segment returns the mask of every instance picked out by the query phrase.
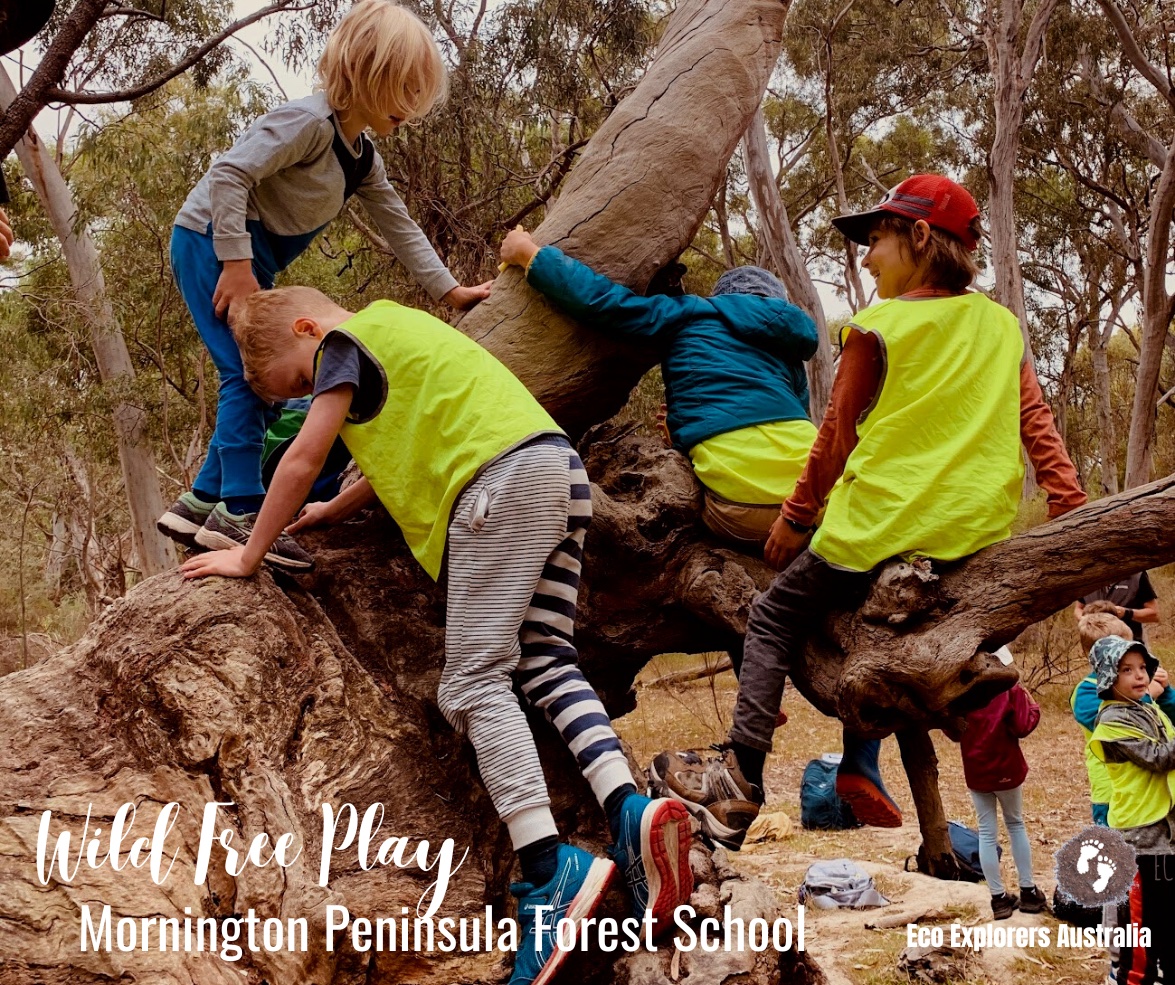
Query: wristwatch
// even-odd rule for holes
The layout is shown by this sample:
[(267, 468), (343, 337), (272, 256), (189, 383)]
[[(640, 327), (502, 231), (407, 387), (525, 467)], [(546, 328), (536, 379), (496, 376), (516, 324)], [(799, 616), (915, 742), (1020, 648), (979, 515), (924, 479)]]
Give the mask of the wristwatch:
[(794, 532), (801, 534), (806, 534), (812, 531), (813, 525), (805, 525), (798, 522), (783, 514), (781, 514), (784, 521)]

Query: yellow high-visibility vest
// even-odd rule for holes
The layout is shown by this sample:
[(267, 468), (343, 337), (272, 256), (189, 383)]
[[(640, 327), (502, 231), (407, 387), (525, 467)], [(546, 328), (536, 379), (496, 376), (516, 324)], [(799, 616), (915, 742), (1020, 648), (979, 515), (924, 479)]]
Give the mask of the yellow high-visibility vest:
[(970, 294), (918, 300), (891, 299), (857, 313), (843, 333), (856, 330), (876, 334), (882, 347), (883, 369), (878, 395), (857, 426), (858, 444), (848, 457), (842, 476), (829, 495), (824, 520), (811, 542), (811, 550), (833, 566), (863, 572), (894, 556), (919, 556), (952, 561), (1008, 537), (1017, 511), (1023, 480), (1020, 429), (1020, 366), (1025, 351), (1018, 321), (1010, 311), (980, 293)]
[[(1131, 740), (1156, 741), (1154, 737), (1141, 729), (1119, 722), (1098, 722), (1089, 744), (1091, 750), (1104, 764), (1112, 785), (1108, 821), (1111, 828), (1124, 829), (1146, 826), (1166, 817), (1175, 805), (1175, 770), (1162, 773), (1151, 772), (1131, 762), (1106, 762), (1102, 743), (1125, 739)], [(1175, 741), (1175, 727), (1163, 711), (1154, 705), (1142, 704), (1142, 708), (1155, 719), (1158, 733), (1164, 742)], [(1106, 704), (1121, 702), (1103, 702), (1103, 709)]]
[(378, 367), (383, 377), (384, 397), (374, 415), (364, 420), (348, 419), (339, 434), (379, 498), (400, 528), (411, 551), (432, 578), (440, 577), (451, 510), (460, 494), (488, 462), (539, 433), (562, 433), (553, 420), (517, 378), (488, 351), (449, 325), (427, 313), (388, 301), (376, 301), (335, 329), (353, 339)]
[[(1085, 742), (1085, 762), (1091, 790), (1091, 802), (1095, 804), (1110, 804), (1113, 787), (1104, 762), (1096, 756), (1089, 745), (1094, 733), (1079, 723)], [(1076, 687), (1071, 694), (1070, 701), (1071, 710), (1075, 710), (1077, 693)], [(1083, 682), (1091, 682), (1096, 686), (1096, 675), (1089, 675)]]

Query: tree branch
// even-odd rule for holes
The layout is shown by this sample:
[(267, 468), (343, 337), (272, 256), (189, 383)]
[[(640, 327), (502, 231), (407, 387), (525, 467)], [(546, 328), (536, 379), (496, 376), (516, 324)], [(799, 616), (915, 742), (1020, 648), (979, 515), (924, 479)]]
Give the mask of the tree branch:
[(192, 51), (172, 68), (153, 79), (131, 88), (104, 93), (77, 92), (51, 87), (44, 92), (46, 102), (61, 102), (71, 104), (104, 104), (135, 100), (154, 91), (169, 81), (191, 68), (227, 39), (240, 30), (274, 13), (286, 11), (292, 12), (309, 9), (313, 4), (291, 6), (294, 0), (276, 0), (278, 1), (230, 24), (226, 28)]
[(1038, 5), (1026, 34), (1020, 65), (1020, 83), (1022, 90), (1026, 88), (1033, 75), (1041, 53), (1044, 37), (1048, 23), (1057, 5), (1057, 0), (1044, 0)]
[(1131, 27), (1116, 3), (1111, 0), (1098, 0), (1119, 37), (1124, 53), (1135, 68), (1174, 109), (1175, 107), (1175, 89), (1157, 66), (1151, 63), (1139, 45)]
[(49, 45), (40, 63), (27, 83), (8, 107), (0, 121), (0, 159), (7, 157), (28, 129), (37, 114), (47, 102), (46, 92), (60, 82), (71, 57), (100, 18), (108, 0), (78, 0)]

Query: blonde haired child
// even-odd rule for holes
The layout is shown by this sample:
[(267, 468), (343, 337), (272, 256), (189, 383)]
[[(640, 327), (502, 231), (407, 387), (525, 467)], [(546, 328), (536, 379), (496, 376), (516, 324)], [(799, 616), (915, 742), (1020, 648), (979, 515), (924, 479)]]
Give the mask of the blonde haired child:
[(406, 122), (423, 116), (447, 96), (447, 74), (437, 46), (429, 29), (415, 14), (387, 0), (361, 0), (341, 22), (329, 38), (317, 67), (319, 87), (336, 113), (345, 116), (359, 110), (390, 117)]
[[(489, 286), (459, 287), (389, 182), (382, 159), (364, 130), (386, 137), (399, 125), (426, 114), (445, 93), (445, 69), (428, 28), (413, 14), (389, 0), (359, 0), (330, 36), (319, 66), (320, 90), (305, 98), (289, 102), (260, 117), (210, 168), (177, 214), (171, 245), (172, 268), (181, 292), (220, 376), (217, 420), (204, 465), (193, 484), (158, 521), (161, 531), (189, 546), (223, 548), (247, 543), (252, 523), (264, 497), (260, 466), (268, 413), (266, 403), (249, 389), (229, 323), (238, 304), (258, 290), (272, 288), (276, 275), (305, 250), (325, 225), (337, 217), (353, 194), (359, 198), (399, 260), (433, 298), (463, 309), (488, 296)], [(272, 564), (294, 570), (309, 569), (313, 560), (285, 534), (266, 557)]]

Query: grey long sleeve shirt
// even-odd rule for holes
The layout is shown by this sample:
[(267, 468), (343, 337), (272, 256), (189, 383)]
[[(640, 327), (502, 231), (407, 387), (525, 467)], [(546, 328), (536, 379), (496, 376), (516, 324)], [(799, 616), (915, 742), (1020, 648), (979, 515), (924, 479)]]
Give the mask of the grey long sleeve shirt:
[[(302, 252), (325, 225), (338, 216), (344, 207), (345, 176), (332, 146), (339, 126), (323, 92), (284, 104), (256, 120), (227, 152), (218, 157), (188, 197), (175, 220), (176, 225), (204, 234), (211, 224), (215, 255), (222, 261), (254, 258), (253, 244), (247, 221), (259, 220), (285, 264)], [(382, 159), (376, 151), (371, 168), (355, 192), (398, 259), (433, 298), (438, 300), (458, 285), (389, 182)], [(343, 142), (357, 156), (359, 151)]]

